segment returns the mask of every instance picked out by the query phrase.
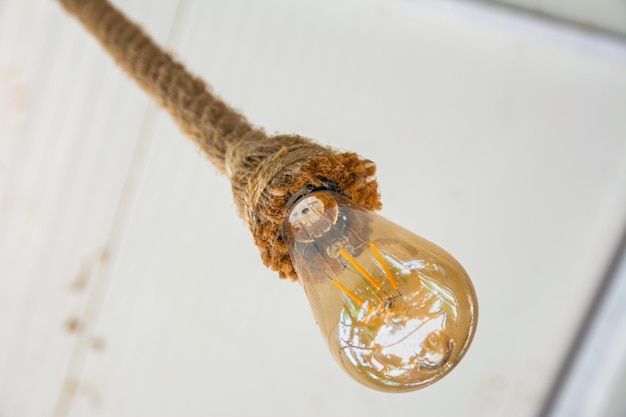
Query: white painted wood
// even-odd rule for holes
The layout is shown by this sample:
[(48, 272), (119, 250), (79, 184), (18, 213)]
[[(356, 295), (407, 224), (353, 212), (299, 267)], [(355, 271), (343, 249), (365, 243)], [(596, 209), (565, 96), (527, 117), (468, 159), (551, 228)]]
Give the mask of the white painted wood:
[[(128, 186), (137, 156), (146, 131), (145, 121), (150, 101), (135, 88), (130, 88), (129, 82), (75, 22), (69, 19), (54, 1), (43, 0), (26, 2), (8, 1), (0, 2), (0, 264), (0, 416), (51, 416), (65, 389), (71, 388), (72, 382), (67, 380), (68, 367), (81, 342), (98, 343), (87, 327), (89, 304), (99, 287), (92, 278), (103, 261), (118, 250), (107, 243), (120, 208), (133, 192)], [(176, 4), (164, 4), (160, 11), (144, 10), (142, 1), (129, 1), (123, 6), (140, 18), (160, 42), (167, 38)]]
[[(16, 72), (42, 89), (32, 93), (50, 108), (69, 97), (73, 106), (61, 126), (42, 109), (28, 107), (23, 115), (11, 115), (10, 141), (0, 141), (4, 166), (0, 247), (0, 416), (50, 414), (59, 397), (66, 403), (56, 411), (69, 416), (326, 415), (532, 416), (539, 410), (624, 225), (626, 209), (626, 145), (622, 119), (626, 106), (626, 46), (613, 41), (522, 17), (454, 2), (344, 1), (307, 2), (183, 1), (177, 11), (174, 2), (124, 2), (121, 7), (163, 43), (169, 38), (178, 56), (254, 122), (272, 131), (297, 132), (377, 160), (386, 216), (449, 249), (464, 264), (476, 283), (481, 312), (477, 337), (467, 357), (452, 374), (428, 389), (413, 394), (387, 395), (362, 388), (340, 372), (323, 345), (299, 285), (280, 281), (264, 268), (231, 200), (227, 179), (220, 177), (162, 113), (146, 113), (147, 99), (115, 69), (91, 40), (49, 3), (39, 19), (58, 29), (47, 42), (68, 54), (64, 58), (28, 29), (5, 21), (21, 21), (25, 7), (0, 1), (0, 45), (29, 44), (28, 65)], [(106, 246), (110, 257), (91, 272), (90, 286), (77, 296), (68, 289), (82, 262)], [(82, 85), (100, 84), (100, 89), (78, 88), (69, 96), (67, 70), (81, 62), (84, 70)], [(88, 332), (77, 342), (63, 331), (64, 320), (73, 315), (87, 322)], [(38, 62), (49, 54), (58, 67), (51, 78)], [(44, 144), (56, 153), (38, 173)], [(87, 112), (83, 105), (91, 99), (99, 103), (99, 112)], [(29, 197), (43, 214), (29, 218)], [(58, 136), (63, 146), (53, 148), (47, 137)], [(21, 37), (14, 43), (5, 43), (6, 36)], [(20, 117), (30, 116), (27, 129)]]

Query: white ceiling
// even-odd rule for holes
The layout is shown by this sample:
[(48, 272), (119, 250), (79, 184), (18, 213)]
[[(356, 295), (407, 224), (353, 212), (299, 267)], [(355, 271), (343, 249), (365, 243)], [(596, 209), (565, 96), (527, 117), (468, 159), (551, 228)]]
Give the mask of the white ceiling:
[(300, 1), (120, 1), (119, 6), (252, 121), (272, 132), (297, 132), (342, 149), (354, 150), (377, 161), (385, 216), (450, 250), (473, 276), (481, 309), (477, 336), (466, 358), (447, 378), (422, 391), (398, 396), (373, 392), (352, 382), (333, 362), (314, 323), (301, 288), (264, 269), (244, 223), (237, 217), (228, 185), (157, 107), (117, 68), (85, 31), (51, 0), (0, 0), (0, 416), (171, 416), (220, 415), (377, 416), (393, 414), (439, 416), (535, 416), (541, 409), (622, 235), (626, 218), (626, 141), (623, 133), (626, 110), (626, 44), (616, 39), (478, 3), (438, 1)]

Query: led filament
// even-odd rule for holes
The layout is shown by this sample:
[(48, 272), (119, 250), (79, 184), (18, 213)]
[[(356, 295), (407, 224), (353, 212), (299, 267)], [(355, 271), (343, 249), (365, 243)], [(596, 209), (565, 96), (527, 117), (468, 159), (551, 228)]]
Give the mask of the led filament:
[(329, 191), (319, 191), (305, 195), (293, 205), (283, 227), (283, 235), (299, 279), (304, 288), (318, 324), (335, 359), (349, 375), (369, 387), (384, 391), (407, 391), (419, 389), (441, 378), (455, 366), (465, 353), (474, 335), (477, 317), (477, 301), (470, 279), (456, 260), (444, 250), (377, 215), (365, 210), (340, 194)]

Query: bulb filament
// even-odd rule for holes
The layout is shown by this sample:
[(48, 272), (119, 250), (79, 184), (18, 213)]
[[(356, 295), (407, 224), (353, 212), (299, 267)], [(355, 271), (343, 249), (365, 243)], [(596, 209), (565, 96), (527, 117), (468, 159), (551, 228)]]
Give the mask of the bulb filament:
[(386, 275), (392, 286), (395, 290), (398, 290), (398, 285), (383, 259), (380, 253), (377, 248), (372, 241), (371, 243), (370, 241), (370, 247), (380, 265), (381, 265)]
[[(375, 297), (387, 308), (392, 307), (394, 296), (388, 296), (382, 288), (382, 285), (361, 265), (343, 248), (340, 248), (338, 252), (370, 285), (374, 287), (377, 292), (374, 292)], [(388, 268), (382, 256), (373, 242), (372, 241), (369, 245), (376, 259), (384, 271), (386, 276), (394, 290), (398, 291), (398, 284)], [(368, 311), (372, 311), (371, 305), (365, 305), (364, 301), (337, 280), (332, 280), (335, 285), (353, 300), (363, 307), (364, 304)]]
[(359, 304), (359, 305), (364, 306), (370, 311), (371, 311), (371, 306), (365, 304), (364, 300), (362, 299), (351, 291), (337, 280), (331, 278), (332, 283), (336, 286), (353, 300)]
[(342, 248), (338, 251), (363, 277), (377, 290), (382, 292), (380, 284), (360, 265), (347, 253), (345, 249)]

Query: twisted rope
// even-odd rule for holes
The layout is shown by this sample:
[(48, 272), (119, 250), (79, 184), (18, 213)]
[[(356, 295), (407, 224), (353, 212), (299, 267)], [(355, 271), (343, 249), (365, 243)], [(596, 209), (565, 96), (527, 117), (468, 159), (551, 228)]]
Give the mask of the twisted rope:
[(203, 80), (189, 73), (183, 65), (176, 61), (145, 34), (139, 26), (129, 20), (106, 0), (59, 0), (67, 12), (75, 16), (113, 58), (117, 64), (165, 109), (188, 137), (195, 142), (215, 167), (230, 178), (234, 197), (240, 214), (247, 222), (265, 265), (279, 272), (280, 277), (296, 278), (294, 269), (280, 235), (280, 229), (288, 209), (287, 203), (291, 196), (308, 186), (321, 187), (330, 182), (335, 184), (345, 195), (369, 210), (379, 209), (381, 205), (375, 179), (375, 164), (352, 153), (342, 153), (296, 135), (267, 136), (262, 130), (254, 127), (240, 114), (231, 108), (212, 92)]

